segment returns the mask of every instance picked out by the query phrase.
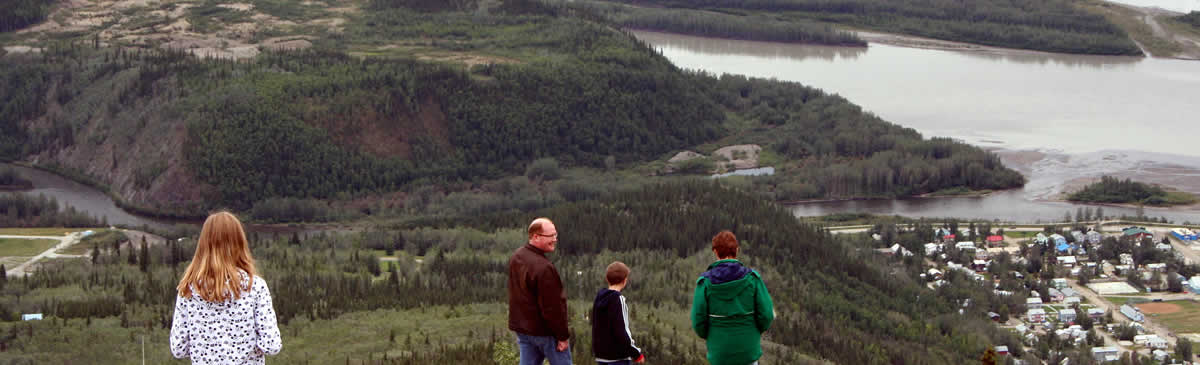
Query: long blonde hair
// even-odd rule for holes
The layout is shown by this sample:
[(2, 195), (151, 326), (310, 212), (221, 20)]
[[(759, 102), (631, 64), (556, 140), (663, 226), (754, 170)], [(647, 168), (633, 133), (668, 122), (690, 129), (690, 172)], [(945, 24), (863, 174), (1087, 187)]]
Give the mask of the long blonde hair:
[(201, 231), (194, 256), (177, 287), (178, 294), (183, 297), (190, 297), (194, 294), (205, 300), (212, 302), (223, 302), (232, 298), (240, 298), (243, 290), (248, 292), (252, 286), (242, 287), (242, 279), (240, 271), (244, 271), (251, 281), (256, 273), (254, 263), (241, 222), (232, 213), (222, 211), (210, 215), (206, 220)]

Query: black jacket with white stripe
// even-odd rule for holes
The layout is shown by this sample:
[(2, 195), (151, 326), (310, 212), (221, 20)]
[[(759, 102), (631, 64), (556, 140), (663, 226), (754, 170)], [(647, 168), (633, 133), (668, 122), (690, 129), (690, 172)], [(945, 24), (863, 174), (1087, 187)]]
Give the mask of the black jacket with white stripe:
[(625, 299), (619, 291), (603, 288), (597, 294), (593, 305), (592, 316), (592, 336), (594, 356), (598, 362), (611, 362), (623, 360), (632, 360), (639, 357), (641, 350), (635, 346), (629, 328), (629, 318)]

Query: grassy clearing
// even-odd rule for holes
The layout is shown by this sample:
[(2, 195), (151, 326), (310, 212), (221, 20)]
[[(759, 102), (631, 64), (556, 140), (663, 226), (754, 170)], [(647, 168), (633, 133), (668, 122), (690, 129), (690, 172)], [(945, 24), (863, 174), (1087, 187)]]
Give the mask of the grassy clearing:
[(13, 235), (36, 236), (64, 236), (70, 233), (89, 230), (91, 228), (0, 228), (0, 235)]
[(1191, 333), (1200, 332), (1200, 303), (1192, 301), (1171, 301), (1166, 303), (1178, 305), (1182, 308), (1179, 312), (1167, 314), (1147, 314), (1147, 316), (1171, 329), (1175, 333)]
[(1037, 234), (1042, 232), (1026, 231), (1006, 231), (1004, 235), (1009, 238), (1022, 239), (1034, 238)]
[(47, 239), (14, 239), (0, 238), (0, 257), (5, 256), (35, 256), (54, 246), (59, 241)]

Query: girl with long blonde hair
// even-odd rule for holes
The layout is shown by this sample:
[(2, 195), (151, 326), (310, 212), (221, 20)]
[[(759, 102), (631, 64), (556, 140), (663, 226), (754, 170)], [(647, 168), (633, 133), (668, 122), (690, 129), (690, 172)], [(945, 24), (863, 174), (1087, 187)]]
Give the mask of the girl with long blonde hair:
[(177, 358), (190, 358), (193, 364), (265, 364), (265, 354), (275, 355), (281, 350), (282, 344), (269, 290), (265, 281), (256, 275), (254, 263), (242, 225), (234, 215), (228, 212), (218, 212), (207, 217), (201, 231), (194, 256), (177, 287), (178, 292), (170, 337), (171, 352)]

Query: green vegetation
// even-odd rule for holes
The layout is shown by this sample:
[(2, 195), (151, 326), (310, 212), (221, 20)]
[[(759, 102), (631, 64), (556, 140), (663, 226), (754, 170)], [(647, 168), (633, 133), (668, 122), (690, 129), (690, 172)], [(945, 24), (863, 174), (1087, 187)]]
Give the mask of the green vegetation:
[[(976, 358), (988, 347), (1005, 343), (1019, 353), (1018, 338), (989, 324), (984, 314), (1001, 303), (989, 287), (951, 274), (949, 284), (932, 293), (916, 278), (923, 269), (919, 261), (899, 262), (859, 249), (857, 239), (827, 235), (817, 227), (797, 222), (787, 210), (752, 195), (705, 182), (651, 186), (635, 192), (611, 194), (599, 199), (564, 203), (534, 212), (448, 217), (348, 234), (319, 234), (303, 239), (253, 239), (252, 246), (259, 268), (270, 285), (285, 341), (294, 344), (273, 360), (290, 363), (303, 359), (323, 363), (389, 358), (394, 364), (429, 358), (439, 363), (485, 363), (491, 358), (511, 355), (511, 336), (504, 327), (506, 263), (511, 252), (525, 242), (521, 228), (531, 216), (554, 216), (563, 238), (552, 258), (565, 277), (572, 313), (574, 358), (581, 363), (592, 362), (588, 324), (582, 319), (594, 290), (601, 288), (604, 266), (619, 259), (634, 268), (633, 284), (627, 289), (635, 338), (659, 363), (703, 364), (703, 343), (691, 333), (687, 318), (694, 278), (713, 260), (706, 243), (714, 232), (731, 227), (742, 241), (742, 260), (764, 274), (780, 313), (767, 336), (766, 356), (786, 364), (811, 364), (815, 360), (860, 364), (960, 364)], [(125, 247), (103, 247), (95, 259), (53, 261), (29, 279), (10, 280), (0, 301), (0, 314), (11, 320), (15, 313), (47, 313), (45, 322), (0, 322), (0, 333), (16, 334), (3, 340), (8, 351), (0, 353), (0, 361), (117, 363), (134, 355), (143, 334), (153, 362), (167, 362), (166, 340), (176, 279), (195, 243), (171, 241), (140, 254)], [(424, 256), (423, 263), (380, 264), (372, 250), (400, 245), (402, 257)], [(56, 344), (92, 338), (86, 352)], [(630, 230), (639, 222), (654, 222), (668, 230)], [(960, 316), (961, 301), (968, 297), (973, 304)], [(140, 260), (149, 260), (147, 273), (139, 271)]]
[(978, 191), (959, 186), (959, 187), (948, 188), (939, 190), (929, 194), (930, 197), (953, 196), (981, 195), (989, 194), (992, 191), (988, 190), (978, 190)]
[[(777, 169), (776, 176), (740, 180), (741, 187), (780, 201), (820, 198), (912, 196), (960, 186), (973, 190), (1012, 188), (1024, 183), (1019, 173), (1005, 168), (993, 154), (947, 139), (926, 140), (915, 131), (890, 124), (841, 98), (796, 83), (680, 71), (647, 45), (606, 25), (568, 15), (543, 15), (567, 10), (509, 4), (501, 14), (485, 15), (458, 12), (418, 13), (377, 2), (373, 11), (345, 27), (344, 42), (330, 43), (327, 50), (265, 54), (250, 62), (198, 60), (184, 54), (159, 51), (132, 52), (75, 45), (50, 48), (39, 57), (5, 57), (0, 76), (10, 84), (0, 126), (14, 142), (0, 147), (19, 158), (73, 146), (112, 155), (113, 168), (128, 170), (141, 201), (118, 203), (162, 215), (190, 216), (222, 206), (250, 212), (253, 219), (266, 222), (343, 220), (393, 210), (400, 201), (378, 210), (320, 201), (342, 202), (399, 191), (416, 192), (433, 185), (442, 195), (494, 201), (477, 205), (479, 213), (542, 208), (560, 199), (527, 200), (522, 190), (501, 189), (500, 197), (474, 194), (479, 186), (514, 187), (508, 179), (526, 172), (532, 161), (551, 157), (563, 169), (581, 168), (662, 173), (652, 165), (675, 151), (741, 143), (761, 144)], [(168, 166), (169, 155), (132, 155), (133, 148), (100, 149), (96, 146), (175, 138), (181, 129), (188, 131), (178, 142), (185, 158), (182, 166)], [(532, 179), (534, 191), (555, 183), (567, 201), (601, 191), (569, 176), (565, 180)], [(387, 48), (401, 50), (378, 57), (355, 58), (336, 50), (356, 52), (424, 38), (435, 39), (427, 45)], [(467, 67), (457, 63), (414, 61), (416, 55), (470, 55), (490, 62)], [(19, 122), (40, 117), (51, 104), (65, 115), (34, 126)], [(59, 169), (91, 179), (90, 166), (73, 162)], [(637, 177), (615, 186), (630, 190), (653, 179)], [(171, 184), (160, 183), (174, 170), (191, 177)]]
[(0, 223), (0, 227), (88, 227), (103, 226), (88, 214), (76, 211), (71, 205), (62, 210), (55, 198), (42, 195), (35, 197), (25, 194), (0, 194)]
[(7, 0), (0, 3), (0, 32), (7, 32), (17, 30), (43, 21), (47, 16), (54, 1), (52, 0)]
[(1155, 206), (1184, 205), (1196, 203), (1197, 199), (1194, 195), (1180, 192), (1168, 192), (1159, 187), (1133, 181), (1129, 179), (1122, 180), (1108, 176), (1103, 176), (1101, 181), (1086, 186), (1081, 190), (1068, 196), (1068, 200), (1074, 201), (1112, 203), (1124, 203), (1141, 204)]
[(107, 248), (124, 241), (128, 240), (124, 233), (118, 230), (104, 229), (96, 232), (88, 236), (83, 238), (78, 242), (64, 249), (58, 250), (56, 253), (70, 255), (82, 255), (87, 253), (94, 248), (102, 247)]
[(2, 166), (4, 167), (0, 167), (0, 190), (11, 189), (28, 189), (33, 187), (32, 182), (19, 175), (15, 170), (10, 167)]
[(1166, 326), (1174, 333), (1193, 333), (1200, 332), (1200, 304), (1190, 300), (1183, 300), (1181, 301), (1169, 301), (1164, 303), (1176, 305), (1180, 307), (1179, 311), (1174, 313), (1146, 314), (1149, 317), (1156, 323), (1160, 323)]
[(764, 41), (783, 42), (865, 47), (867, 44), (853, 33), (834, 29), (831, 25), (811, 21), (801, 20), (782, 21), (769, 16), (743, 16), (718, 12), (676, 8), (647, 8), (597, 2), (574, 1), (561, 3), (562, 6), (580, 9), (591, 14), (597, 14), (625, 28), (659, 31), (712, 37)]
[(35, 256), (54, 246), (59, 241), (47, 239), (22, 239), (0, 238), (0, 257), (15, 256)]
[(1056, 52), (1119, 55), (1140, 55), (1140, 51), (1122, 30), (1099, 15), (1091, 14), (1076, 7), (1073, 1), (1059, 0), (1032, 2), (1016, 2), (996, 0), (964, 2), (936, 0), (844, 0), (840, 1), (808, 0), (752, 0), (748, 1), (718, 0), (619, 0), (617, 1), (659, 6), (714, 10), (738, 14), (776, 15), (789, 20), (798, 19), (836, 23), (882, 31), (996, 46)]
[(1200, 30), (1200, 11), (1193, 11), (1189, 13), (1175, 18), (1174, 19), (1179, 21), (1190, 25)]

